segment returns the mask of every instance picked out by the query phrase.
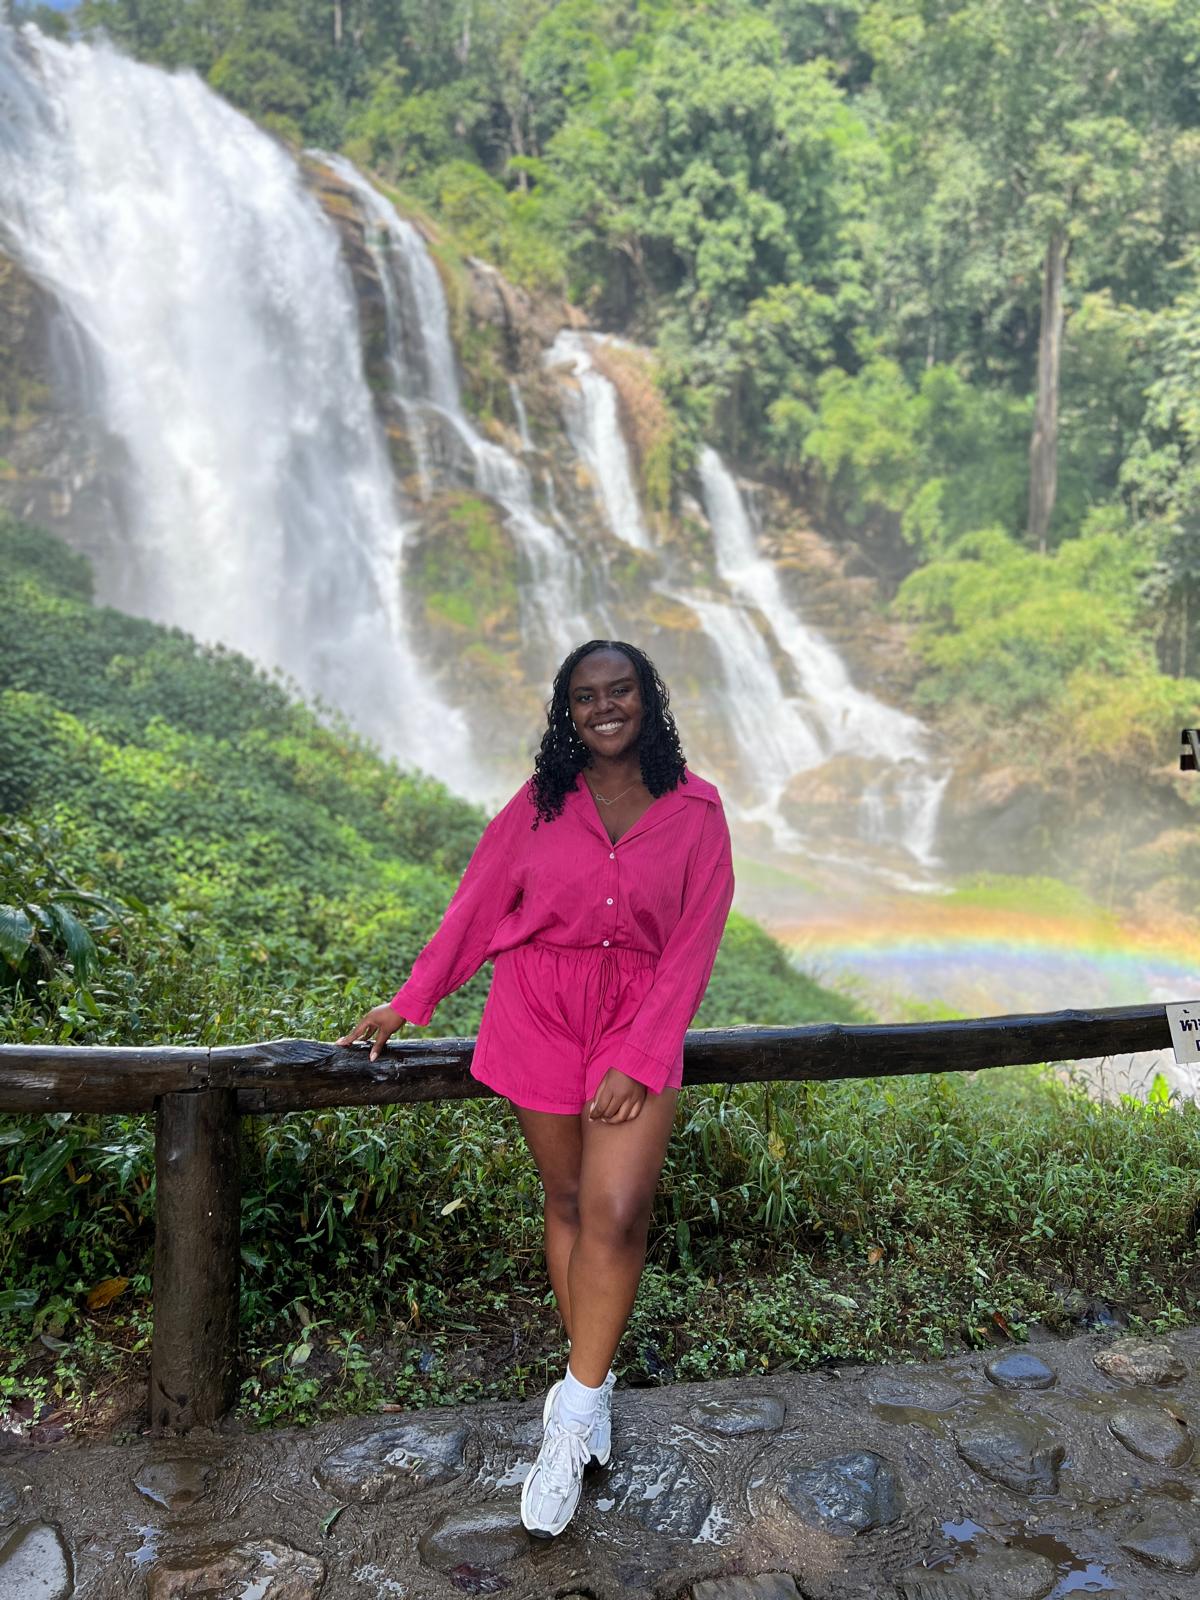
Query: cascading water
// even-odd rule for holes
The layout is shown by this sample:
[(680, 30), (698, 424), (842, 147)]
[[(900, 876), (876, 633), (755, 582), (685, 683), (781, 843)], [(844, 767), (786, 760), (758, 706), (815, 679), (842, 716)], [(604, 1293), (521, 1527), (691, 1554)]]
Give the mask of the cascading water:
[(865, 836), (875, 841), (898, 836), (917, 861), (932, 863), (938, 810), (949, 774), (932, 769), (925, 730), (915, 718), (854, 687), (834, 647), (801, 620), (785, 595), (776, 570), (759, 550), (751, 520), (737, 485), (715, 450), (705, 446), (697, 462), (705, 509), (713, 532), (717, 571), (732, 593), (759, 610), (793, 665), (810, 716), (818, 722), (825, 748), (806, 753), (797, 746), (791, 771), (801, 771), (836, 753), (856, 753), (883, 767), (882, 775), (864, 791), (862, 809)]
[[(97, 572), (105, 599), (246, 650), (345, 710), (391, 749), (420, 750), (424, 764), (463, 791), (480, 795), (487, 785), (469, 766), (465, 719), (437, 699), (409, 644), (401, 603), (402, 543), (416, 511), (398, 511), (385, 445), (362, 372), (357, 312), (336, 234), (283, 150), (188, 73), (169, 75), (101, 48), (47, 42), (35, 29), (0, 29), (0, 238), (66, 312), (100, 422), (118, 463), (119, 535)], [(942, 780), (931, 775), (919, 723), (855, 690), (835, 652), (796, 617), (764, 557), (736, 485), (713, 450), (703, 452), (699, 469), (722, 588), (710, 592), (660, 580), (656, 587), (694, 613), (721, 669), (720, 713), (772, 810), (790, 775), (851, 749), (884, 763), (863, 801), (868, 832), (902, 837), (918, 858), (929, 860)], [(584, 568), (574, 534), (556, 508), (553, 474), (543, 467), (546, 511), (539, 515), (525, 462), (482, 436), (464, 410), (442, 281), (420, 234), (346, 161), (318, 157), (359, 198), (386, 306), (391, 387), (413, 446), (422, 497), (468, 482), (502, 508), (526, 569), (520, 589), (526, 632), (550, 654), (615, 625), (605, 606), (583, 614)], [(571, 377), (562, 395), (568, 431), (615, 537), (651, 552), (611, 382), (594, 366), (590, 337), (564, 329), (545, 358)], [(771, 656), (770, 632), (792, 664), (802, 695), (786, 691)], [(512, 393), (524, 457), (534, 451), (519, 387)]]
[(563, 389), (562, 404), (568, 435), (576, 452), (588, 468), (611, 529), (618, 538), (635, 547), (649, 552), (652, 542), (643, 521), (640, 502), (629, 467), (627, 450), (620, 426), (617, 396), (612, 384), (595, 369), (587, 337), (573, 330), (565, 329), (560, 332), (545, 357), (546, 366), (566, 366), (576, 381), (575, 389)]
[(389, 359), (396, 395), (417, 448), (426, 497), (437, 486), (439, 474), (433, 458), (440, 455), (444, 481), (461, 481), (464, 476), (503, 509), (528, 571), (520, 588), (523, 630), (527, 638), (542, 640), (549, 656), (562, 655), (592, 634), (580, 607), (582, 572), (580, 560), (565, 538), (561, 525), (551, 528), (534, 511), (532, 480), (525, 466), (501, 446), (482, 437), (463, 407), (444, 291), (437, 270), (417, 229), (344, 158), (314, 151), (316, 157), (357, 195), (370, 225), (367, 242), (384, 290), (388, 315)]
[(464, 793), (483, 794), (463, 716), (436, 696), (408, 641), (399, 591), (404, 522), (398, 514), (385, 445), (363, 374), (357, 309), (337, 237), (282, 147), (186, 72), (173, 75), (126, 59), (108, 46), (67, 45), (0, 24), (0, 242), (58, 303), (75, 329), (98, 419), (119, 467), (119, 543), (98, 561), (98, 587), (112, 603), (233, 646), (292, 675), (305, 689), (340, 707), (391, 751), (420, 751), (422, 764)]

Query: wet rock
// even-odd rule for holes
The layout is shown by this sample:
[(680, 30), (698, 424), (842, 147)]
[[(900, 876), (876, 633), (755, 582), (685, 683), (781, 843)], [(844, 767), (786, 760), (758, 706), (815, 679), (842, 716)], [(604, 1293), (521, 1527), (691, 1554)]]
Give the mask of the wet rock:
[(1008, 1351), (987, 1362), (985, 1372), (990, 1381), (999, 1387), (1006, 1389), (1028, 1389), (1041, 1390), (1053, 1386), (1057, 1380), (1055, 1371), (1037, 1356), (1026, 1351)]
[(268, 1539), (214, 1545), (176, 1553), (158, 1561), (146, 1575), (146, 1600), (248, 1600), (315, 1600), (325, 1580), (324, 1563), (315, 1557)]
[(874, 1404), (911, 1410), (941, 1413), (950, 1411), (962, 1403), (964, 1396), (953, 1384), (933, 1376), (908, 1377), (902, 1372), (881, 1374), (871, 1380), (868, 1387), (869, 1400)]
[(1152, 1566), (1189, 1574), (1200, 1570), (1200, 1551), (1191, 1532), (1174, 1512), (1166, 1508), (1153, 1510), (1136, 1524), (1121, 1542), (1121, 1547)]
[(706, 1580), (696, 1583), (690, 1591), (690, 1600), (804, 1600), (794, 1581), (788, 1574), (768, 1573), (751, 1577), (739, 1576)]
[(146, 1462), (136, 1473), (134, 1483), (139, 1492), (154, 1503), (170, 1511), (182, 1509), (204, 1498), (213, 1474), (212, 1467), (198, 1460), (183, 1458), (171, 1458), (166, 1460)]
[(725, 1436), (739, 1436), (760, 1432), (775, 1432), (782, 1427), (786, 1412), (784, 1403), (772, 1397), (761, 1396), (729, 1401), (714, 1399), (702, 1402), (693, 1409), (692, 1416), (697, 1425), (706, 1431)]
[(1123, 1308), (1111, 1306), (1101, 1300), (1090, 1300), (1077, 1319), (1081, 1326), (1107, 1332), (1121, 1332), (1129, 1327), (1129, 1315)]
[(1015, 1415), (997, 1414), (980, 1418), (955, 1433), (955, 1442), (960, 1457), (977, 1471), (1008, 1488), (1028, 1495), (1057, 1493), (1058, 1470), (1065, 1456), (1064, 1446), (1048, 1438), (1036, 1424)]
[(514, 1427), (508, 1435), (509, 1443), (514, 1447), (520, 1450), (531, 1448), (536, 1456), (544, 1437), (544, 1427), (540, 1409), (537, 1413)]
[(1179, 1467), (1192, 1456), (1193, 1440), (1183, 1419), (1159, 1406), (1126, 1405), (1115, 1410), (1110, 1417), (1108, 1425), (1111, 1432), (1131, 1453), (1143, 1460), (1168, 1467)]
[(895, 1582), (901, 1600), (1044, 1600), (1054, 1587), (1059, 1575), (1054, 1563), (1037, 1552), (1019, 1550), (987, 1551), (960, 1568), (943, 1571), (914, 1568), (899, 1577)]
[(783, 1500), (806, 1521), (819, 1526), (832, 1535), (849, 1537), (892, 1522), (899, 1514), (903, 1500), (894, 1470), (883, 1458), (868, 1450), (829, 1459), (810, 1466), (794, 1466), (783, 1474), (778, 1490)]
[(345, 1502), (371, 1504), (402, 1497), (417, 1489), (450, 1481), (464, 1470), (469, 1428), (449, 1417), (443, 1421), (418, 1422), (381, 1428), (328, 1454), (316, 1470), (316, 1480), (321, 1486)]
[(503, 1505), (482, 1505), (444, 1515), (422, 1534), (418, 1542), (420, 1558), (426, 1565), (444, 1570), (459, 1564), (467, 1564), (491, 1568), (505, 1564), (528, 1552), (530, 1539), (521, 1522), (518, 1509)]
[(74, 1579), (71, 1555), (58, 1528), (49, 1524), (30, 1522), (17, 1527), (0, 1548), (0, 1600), (67, 1600), (74, 1592)]
[(16, 1517), (21, 1501), (21, 1494), (15, 1484), (0, 1475), (0, 1524), (5, 1524), (12, 1521)]
[(448, 1575), (451, 1583), (457, 1590), (469, 1594), (491, 1594), (507, 1590), (510, 1586), (510, 1581), (493, 1569), (479, 1567), (470, 1563), (461, 1563), (449, 1571)]
[(711, 1510), (711, 1498), (708, 1491), (697, 1479), (689, 1463), (679, 1452), (664, 1446), (644, 1446), (627, 1452), (609, 1473), (600, 1492), (602, 1497), (612, 1500), (618, 1513), (633, 1520), (649, 1531), (692, 1539), (700, 1532)]
[(1113, 1380), (1129, 1386), (1163, 1386), (1181, 1381), (1186, 1375), (1186, 1367), (1168, 1341), (1136, 1340), (1122, 1341), (1096, 1354), (1093, 1363), (1099, 1371)]

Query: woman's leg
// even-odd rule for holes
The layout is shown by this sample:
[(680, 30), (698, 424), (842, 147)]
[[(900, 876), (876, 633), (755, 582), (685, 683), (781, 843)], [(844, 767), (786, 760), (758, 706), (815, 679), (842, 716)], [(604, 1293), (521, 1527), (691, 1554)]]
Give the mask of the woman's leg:
[(572, 1337), (571, 1305), (568, 1284), (568, 1263), (579, 1229), (579, 1191), (582, 1147), (581, 1120), (578, 1116), (541, 1112), (513, 1106), (538, 1169), (544, 1189), (545, 1250), (548, 1273), (566, 1335)]
[(631, 1313), (644, 1263), (648, 1230), (654, 1198), (674, 1119), (678, 1090), (668, 1088), (658, 1095), (648, 1093), (639, 1115), (631, 1122), (612, 1125), (589, 1121), (586, 1110), (577, 1121), (581, 1136), (582, 1154), (578, 1193), (579, 1231), (569, 1258), (568, 1287), (571, 1321), (570, 1368), (579, 1382), (590, 1387), (602, 1385)]

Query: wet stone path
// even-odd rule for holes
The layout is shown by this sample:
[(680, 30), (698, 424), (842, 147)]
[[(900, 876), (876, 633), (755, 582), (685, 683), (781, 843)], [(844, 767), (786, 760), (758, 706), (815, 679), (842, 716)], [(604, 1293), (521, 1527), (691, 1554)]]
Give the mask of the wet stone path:
[(1153, 1340), (1109, 1339), (1097, 1333), (924, 1365), (834, 1370), (615, 1393), (613, 1463), (589, 1474), (577, 1518), (556, 1542), (529, 1540), (519, 1521), (520, 1485), (539, 1444), (541, 1399), (348, 1420), (303, 1431), (214, 1433), (120, 1444), (0, 1445), (0, 1600), (452, 1600), (464, 1594), (505, 1594), (513, 1600), (896, 1600), (1054, 1600), (1101, 1593), (1113, 1600), (1197, 1600), (1200, 1595), (1200, 1392), (1200, 1328)]

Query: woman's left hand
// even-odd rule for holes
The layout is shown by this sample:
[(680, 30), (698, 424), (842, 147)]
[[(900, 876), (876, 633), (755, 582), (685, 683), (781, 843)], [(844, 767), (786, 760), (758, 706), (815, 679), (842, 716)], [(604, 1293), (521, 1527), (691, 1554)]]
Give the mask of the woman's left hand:
[(589, 1120), (599, 1120), (612, 1124), (630, 1121), (637, 1117), (643, 1105), (647, 1091), (646, 1086), (614, 1068), (606, 1073), (594, 1095), (589, 1112)]

